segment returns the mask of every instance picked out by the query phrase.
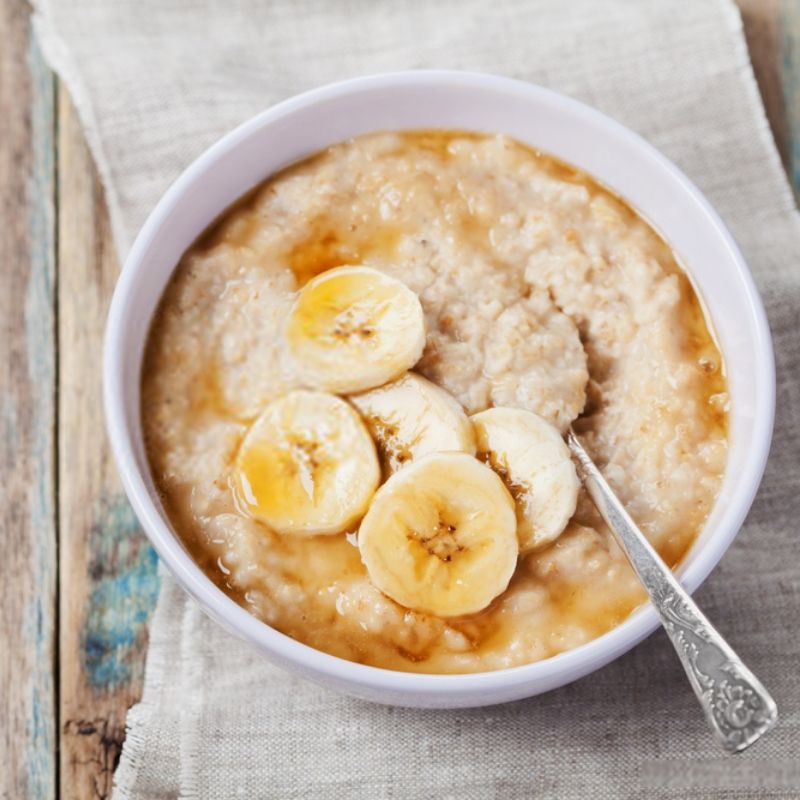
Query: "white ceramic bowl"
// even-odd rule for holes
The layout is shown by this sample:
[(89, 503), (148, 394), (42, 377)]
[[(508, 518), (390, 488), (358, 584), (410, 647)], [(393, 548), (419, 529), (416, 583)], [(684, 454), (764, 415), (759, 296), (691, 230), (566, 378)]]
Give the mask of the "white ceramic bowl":
[(547, 691), (592, 672), (630, 649), (658, 626), (653, 607), (642, 607), (618, 627), (585, 645), (543, 661), (506, 670), (468, 675), (424, 675), (389, 671), (348, 662), (310, 648), (262, 624), (219, 590), (201, 571), (173, 533), (153, 485), (143, 445), (140, 412), (140, 371), (147, 328), (166, 282), (183, 252), (217, 215), (243, 193), (284, 166), (340, 140), (378, 129), (455, 128), (507, 134), (584, 169), (628, 200), (665, 236), (690, 272), (712, 320), (726, 362), (732, 399), (729, 460), (721, 493), (705, 527), (678, 573), (687, 590), (695, 590), (721, 558), (739, 529), (755, 495), (768, 454), (774, 415), (774, 366), (769, 331), (760, 298), (742, 256), (722, 222), (698, 190), (673, 164), (637, 135), (589, 107), (543, 88), (503, 78), (467, 73), (432, 71), (371, 76), (324, 87), (280, 103), (237, 128), (200, 156), (164, 195), (139, 234), (118, 282), (109, 315), (104, 358), (104, 384), (107, 425), (116, 461), (133, 508), (162, 560), (209, 615), (278, 664), (312, 680), (363, 698), (391, 704), (425, 707), (468, 707), (508, 701)]

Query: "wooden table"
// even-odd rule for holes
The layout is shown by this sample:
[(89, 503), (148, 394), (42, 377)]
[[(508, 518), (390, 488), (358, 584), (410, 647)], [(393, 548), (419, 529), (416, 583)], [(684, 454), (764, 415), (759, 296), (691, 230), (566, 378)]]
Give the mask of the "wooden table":
[[(123, 738), (126, 711), (141, 693), (148, 622), (158, 591), (155, 555), (144, 539), (121, 490), (104, 435), (100, 386), (101, 342), (107, 308), (118, 270), (102, 193), (69, 96), (43, 62), (32, 35), (29, 9), (23, 0), (1, 0), (0, 5), (0, 235), (0, 317), (4, 328), (0, 340), (2, 455), (0, 462), (0, 720), (0, 800), (28, 797), (107, 798)], [(800, 180), (800, 0), (740, 0), (750, 50), (774, 135), (797, 188)]]

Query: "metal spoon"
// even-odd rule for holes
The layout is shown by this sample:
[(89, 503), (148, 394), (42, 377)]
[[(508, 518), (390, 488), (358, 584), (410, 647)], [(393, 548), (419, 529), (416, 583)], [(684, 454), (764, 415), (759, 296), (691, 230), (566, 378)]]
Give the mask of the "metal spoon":
[(602, 517), (609, 527), (645, 588), (678, 655), (713, 732), (724, 748), (731, 753), (742, 752), (773, 727), (778, 720), (777, 707), (773, 699), (755, 675), (750, 671), (700, 610), (630, 517), (570, 428), (566, 441), (576, 463), (579, 476)]

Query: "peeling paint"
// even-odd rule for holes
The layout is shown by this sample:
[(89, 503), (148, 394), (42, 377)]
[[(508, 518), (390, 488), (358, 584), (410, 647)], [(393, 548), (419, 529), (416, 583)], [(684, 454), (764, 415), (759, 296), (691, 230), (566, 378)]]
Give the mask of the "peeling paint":
[(141, 678), (142, 660), (136, 657), (142, 640), (147, 634), (147, 626), (156, 602), (159, 585), (156, 554), (144, 537), (135, 516), (126, 499), (119, 495), (104, 499), (99, 503), (89, 538), (91, 557), (89, 568), (91, 587), (81, 639), (82, 665), (88, 682), (94, 689), (110, 691)]

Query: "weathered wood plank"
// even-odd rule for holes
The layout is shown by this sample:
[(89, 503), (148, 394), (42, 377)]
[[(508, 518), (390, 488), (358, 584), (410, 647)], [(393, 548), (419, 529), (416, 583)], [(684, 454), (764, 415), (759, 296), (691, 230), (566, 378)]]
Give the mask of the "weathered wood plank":
[(783, 104), (786, 111), (787, 151), (786, 156), (787, 168), (795, 189), (796, 196), (800, 199), (800, 0), (782, 0), (780, 7), (778, 26), (779, 31), (778, 54), (783, 95)]
[(32, 40), (27, 7), (22, 0), (0, 3), (0, 233), (0, 417), (2, 449), (0, 453), (0, 720), (0, 798), (54, 797), (56, 778), (56, 709), (54, 684), (56, 613), (55, 423), (54, 234), (54, 80)]
[(146, 627), (157, 593), (156, 561), (121, 491), (105, 436), (101, 398), (101, 352), (107, 307), (119, 271), (100, 186), (75, 113), (65, 89), (59, 89), (58, 177), (59, 217), (59, 417), (60, 607), (61, 611), (60, 672), (61, 742), (61, 797), (66, 798), (108, 797), (123, 737), (126, 710), (140, 697), (146, 641)]

